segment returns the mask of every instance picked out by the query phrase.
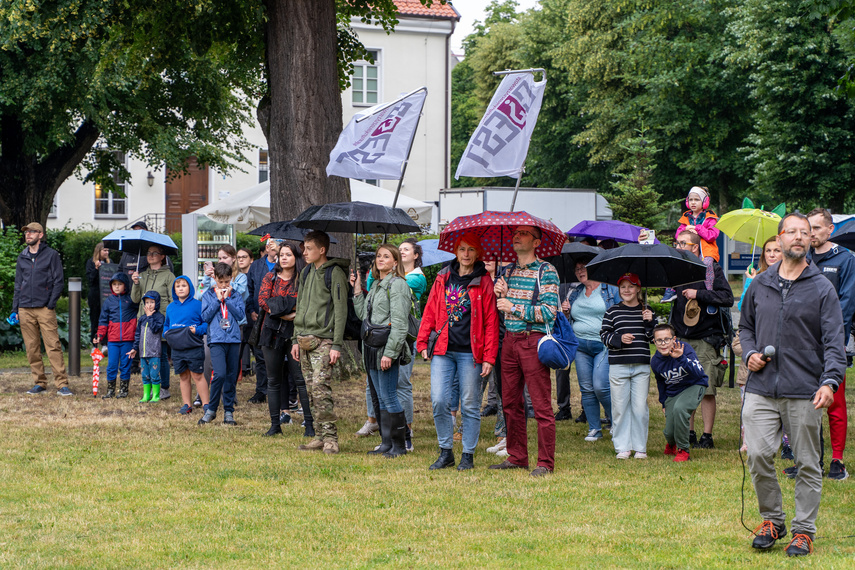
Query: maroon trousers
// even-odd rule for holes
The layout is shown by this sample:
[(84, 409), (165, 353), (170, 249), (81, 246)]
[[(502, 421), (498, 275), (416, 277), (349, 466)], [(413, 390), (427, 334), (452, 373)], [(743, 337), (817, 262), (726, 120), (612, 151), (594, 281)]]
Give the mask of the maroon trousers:
[(554, 466), (556, 435), (555, 421), (552, 407), (551, 380), (549, 369), (540, 362), (537, 356), (537, 343), (544, 335), (536, 332), (528, 333), (507, 333), (504, 338), (501, 359), (503, 409), (507, 427), (507, 448), (510, 463), (528, 468), (528, 445), (524, 398), (524, 387), (527, 386), (537, 422), (538, 442), (538, 458), (537, 465), (553, 470)]

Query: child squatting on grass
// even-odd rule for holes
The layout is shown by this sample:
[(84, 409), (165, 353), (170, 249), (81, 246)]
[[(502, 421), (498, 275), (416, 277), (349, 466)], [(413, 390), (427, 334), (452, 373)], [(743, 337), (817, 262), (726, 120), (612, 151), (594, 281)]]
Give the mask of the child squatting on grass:
[(689, 418), (699, 405), (703, 398), (708, 384), (708, 379), (692, 347), (677, 340), (676, 331), (671, 324), (658, 324), (654, 329), (654, 341), (658, 352), (651, 358), (651, 368), (656, 379), (660, 402), (666, 418), (665, 427), (663, 431), (666, 441), (664, 454), (674, 456), (674, 462), (690, 461), (689, 446)]
[(203, 375), (204, 357), (203, 337), (208, 329), (208, 324), (202, 320), (202, 302), (194, 298), (195, 290), (188, 276), (182, 275), (175, 279), (173, 286), (173, 302), (167, 306), (163, 337), (172, 349), (172, 356), (175, 373), (179, 375), (183, 406), (178, 413), (189, 414), (193, 411), (191, 398), (192, 390), (190, 382), (192, 377), (202, 401), (205, 410), (207, 410), (209, 398), (209, 387)]
[(621, 302), (607, 309), (602, 321), (601, 338), (609, 353), (609, 376), (612, 410), (612, 438), (618, 459), (628, 459), (634, 449), (636, 459), (646, 459), (649, 416), (647, 401), (650, 372), (650, 351), (649, 344), (653, 338), (654, 323), (652, 310), (642, 307), (639, 298), (641, 286), (639, 276), (627, 272), (618, 281)]
[[(124, 398), (128, 396), (128, 389), (130, 380), (132, 359), (127, 356), (132, 349), (137, 323), (138, 303), (133, 302), (130, 295), (130, 278), (124, 273), (119, 272), (113, 275), (110, 282), (112, 294), (103, 301), (99, 321), (98, 330), (92, 344), (98, 345), (102, 339), (106, 336), (108, 343), (108, 359), (107, 376), (108, 390), (102, 398)], [(115, 391), (117, 374), (121, 365), (120, 388), (117, 396)]]
[(144, 394), (139, 403), (160, 402), (161, 380), (161, 355), (162, 347), (161, 336), (163, 332), (165, 317), (159, 312), (160, 306), (160, 294), (156, 291), (151, 290), (143, 294), (144, 314), (138, 319), (134, 341), (132, 350), (126, 354), (132, 360), (139, 352)]

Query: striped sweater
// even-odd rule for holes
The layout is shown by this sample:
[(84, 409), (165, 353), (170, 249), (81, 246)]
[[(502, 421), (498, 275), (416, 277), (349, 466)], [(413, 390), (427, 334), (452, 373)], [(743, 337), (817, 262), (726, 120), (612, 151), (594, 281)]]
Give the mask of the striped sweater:
[[(609, 364), (650, 364), (650, 344), (653, 339), (653, 330), (656, 324), (654, 320), (646, 321), (642, 319), (643, 306), (639, 304), (634, 307), (628, 307), (623, 302), (608, 308), (604, 316), (600, 334), (602, 341), (609, 350)], [(624, 345), (621, 338), (623, 334), (627, 333), (635, 335), (634, 341), (628, 345)]]
[[(545, 334), (547, 321), (552, 322), (559, 309), (559, 279), (556, 269), (550, 264), (541, 260), (537, 260), (525, 266), (515, 265), (508, 281), (508, 288), (507, 297), (513, 304), (513, 311), (505, 316), (505, 327), (508, 332), (525, 332), (530, 324), (531, 330)], [(541, 265), (545, 266), (541, 279), (538, 299), (536, 304), (532, 305), (532, 299)]]

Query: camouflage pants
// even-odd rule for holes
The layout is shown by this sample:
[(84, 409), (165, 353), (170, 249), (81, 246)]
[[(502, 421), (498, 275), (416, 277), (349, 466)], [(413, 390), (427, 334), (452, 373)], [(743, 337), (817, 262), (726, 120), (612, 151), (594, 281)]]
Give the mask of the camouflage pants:
[(337, 441), (336, 417), (335, 413), (331, 387), (333, 372), (330, 362), (331, 339), (320, 339), (320, 344), (312, 351), (300, 350), (300, 362), (302, 373), (312, 394), (312, 409), (316, 434), (315, 438), (324, 441)]

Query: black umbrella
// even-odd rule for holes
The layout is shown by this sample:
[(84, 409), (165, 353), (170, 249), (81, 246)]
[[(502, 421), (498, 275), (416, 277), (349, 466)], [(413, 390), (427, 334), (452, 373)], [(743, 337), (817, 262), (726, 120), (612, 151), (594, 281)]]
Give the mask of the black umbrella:
[(603, 251), (587, 265), (588, 279), (595, 281), (617, 285), (620, 277), (627, 273), (632, 273), (638, 276), (643, 287), (662, 288), (679, 286), (704, 281), (706, 274), (706, 266), (698, 257), (687, 251), (679, 250), (664, 244), (628, 244), (614, 249)]
[(830, 241), (847, 248), (851, 250), (855, 248), (855, 220), (844, 223), (839, 229), (830, 236)]
[(558, 272), (561, 283), (573, 283), (578, 281), (575, 275), (575, 267), (578, 262), (588, 263), (605, 250), (598, 247), (592, 246), (579, 242), (566, 242), (562, 248), (560, 255), (547, 258), (545, 260), (554, 266)]
[[(312, 230), (296, 227), (289, 221), (281, 221), (265, 224), (249, 232), (248, 235), (267, 236), (274, 239), (280, 240), (303, 241), (306, 234)], [(337, 243), (337, 241), (330, 236), (330, 243)]]
[(300, 228), (314, 229), (328, 232), (354, 233), (361, 234), (389, 233), (400, 234), (420, 231), (420, 227), (402, 209), (356, 201), (352, 202), (333, 203), (320, 206), (311, 206), (295, 218), (291, 223)]

